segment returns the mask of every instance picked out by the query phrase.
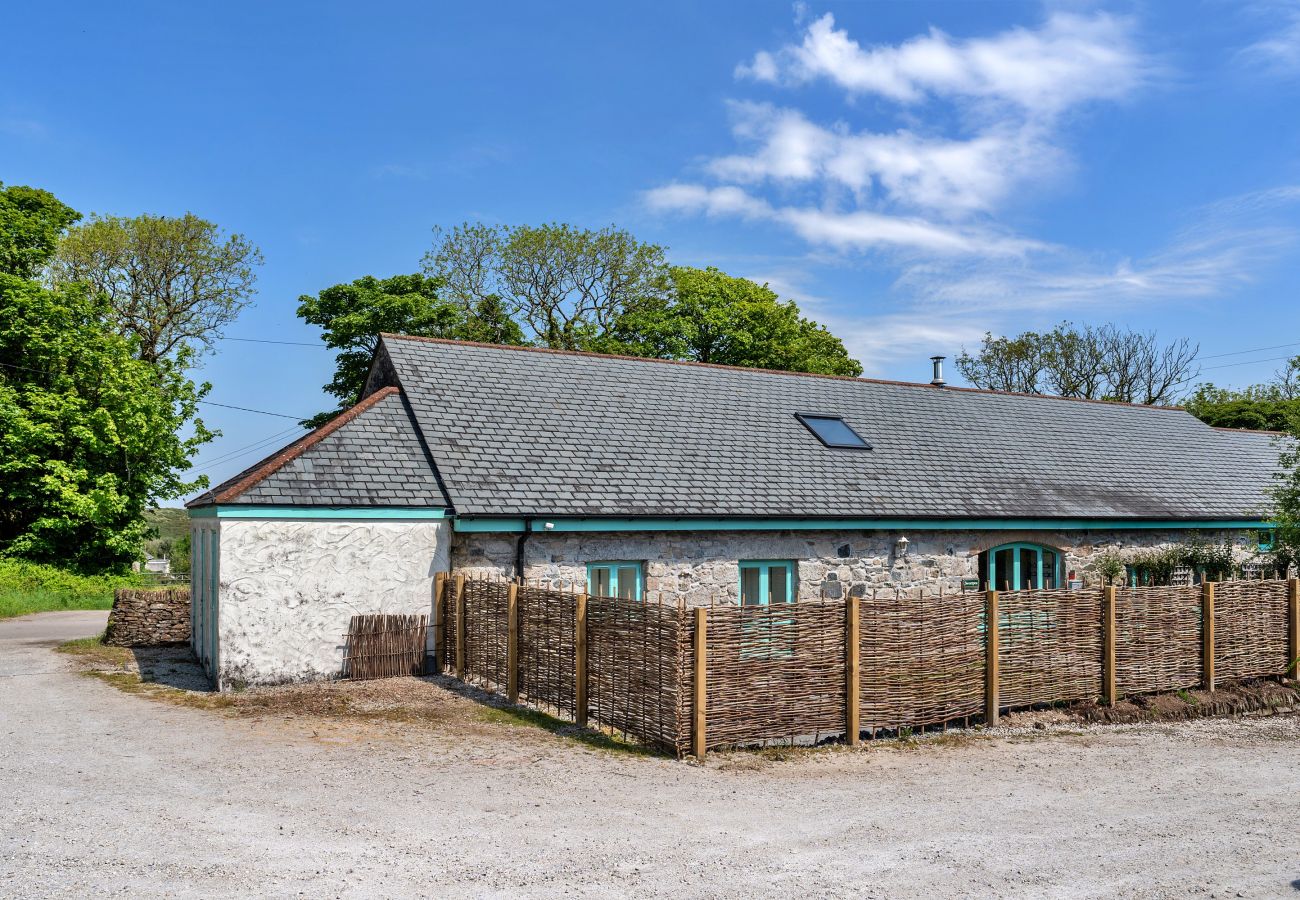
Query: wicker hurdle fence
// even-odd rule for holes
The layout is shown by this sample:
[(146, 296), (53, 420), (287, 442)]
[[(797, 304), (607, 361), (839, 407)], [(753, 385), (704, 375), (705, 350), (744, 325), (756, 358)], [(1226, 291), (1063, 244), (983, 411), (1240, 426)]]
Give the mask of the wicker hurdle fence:
[(439, 576), (432, 639), (438, 669), (586, 725), (595, 725), (676, 753), (703, 757), (709, 750), (784, 740), (812, 741), (841, 736), (852, 746), (862, 735), (970, 721), (974, 717), (995, 725), (1003, 711), (1099, 698), (1111, 703), (1126, 695), (1200, 687), (1211, 690), (1224, 678), (1294, 675), (1300, 648), (1300, 581), (1247, 581), (1193, 586), (980, 592), (916, 599), (869, 597), (762, 607), (730, 605), (696, 608), (554, 591), (502, 581)]
[(426, 655), (426, 635), (428, 627), (428, 617), (423, 615), (375, 615), (352, 616), (345, 644), (342, 677), (351, 680), (363, 680), (423, 674)]

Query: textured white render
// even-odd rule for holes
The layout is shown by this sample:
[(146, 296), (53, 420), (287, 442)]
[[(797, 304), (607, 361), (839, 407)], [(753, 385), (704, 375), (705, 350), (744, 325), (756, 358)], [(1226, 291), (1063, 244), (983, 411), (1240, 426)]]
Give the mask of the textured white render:
[(443, 522), (279, 520), (224, 520), (220, 527), (219, 686), (224, 689), (243, 684), (268, 684), (336, 677), (341, 671), (345, 638), (351, 616), (359, 614), (432, 614), (434, 575), (449, 568), (449, 526)]

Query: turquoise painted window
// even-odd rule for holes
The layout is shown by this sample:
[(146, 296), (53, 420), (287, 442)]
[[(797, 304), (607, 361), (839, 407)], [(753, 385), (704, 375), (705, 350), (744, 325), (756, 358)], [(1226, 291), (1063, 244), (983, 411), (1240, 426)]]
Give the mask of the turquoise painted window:
[(640, 601), (643, 595), (643, 563), (632, 561), (621, 562), (598, 562), (589, 564), (587, 568), (587, 592), (593, 596), (612, 597)]
[(979, 563), (981, 581), (985, 589), (1004, 590), (1043, 589), (1054, 589), (1061, 586), (1062, 558), (1057, 550), (1041, 545), (1025, 543), (1012, 543), (989, 549), (980, 554)]
[(796, 633), (793, 619), (778, 612), (776, 608), (793, 603), (796, 596), (795, 565), (790, 561), (755, 560), (739, 562), (741, 608), (748, 611), (741, 623), (741, 657), (747, 659), (782, 659), (793, 656)]
[(794, 562), (787, 561), (755, 560), (757, 561), (740, 561), (740, 599), (743, 606), (764, 606), (793, 602), (795, 595)]
[(1274, 533), (1272, 529), (1262, 529), (1256, 532), (1257, 546), (1259, 551), (1264, 552), (1272, 551), (1274, 547)]

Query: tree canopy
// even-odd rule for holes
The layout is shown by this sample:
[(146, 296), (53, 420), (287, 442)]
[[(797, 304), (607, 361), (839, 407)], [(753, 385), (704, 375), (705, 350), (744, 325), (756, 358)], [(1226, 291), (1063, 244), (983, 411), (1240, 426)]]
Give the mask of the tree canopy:
[(669, 273), (670, 290), (666, 299), (640, 305), (620, 316), (610, 334), (609, 348), (646, 356), (769, 369), (855, 376), (863, 372), (860, 363), (850, 358), (841, 341), (821, 325), (803, 317), (794, 301), (784, 301), (767, 285), (728, 275), (715, 268), (672, 267)]
[(522, 333), (491, 296), (472, 301), (469, 309), (440, 296), (440, 280), (420, 274), (408, 274), (381, 279), (367, 276), (299, 298), (298, 316), (322, 328), (325, 345), (337, 351), (335, 376), (323, 389), (340, 401), (337, 409), (319, 414), (303, 422), (308, 427), (317, 427), (355, 403), (363, 390), (379, 335), (384, 332), (433, 337), (448, 337), (502, 343), (522, 343)]
[[(0, 265), (0, 476), (0, 554), (94, 571), (124, 567), (137, 557), (148, 528), (142, 513), (148, 501), (174, 498), (206, 485), (206, 478), (186, 482), (181, 478), (198, 446), (213, 436), (196, 416), (196, 404), (208, 390), (184, 378), (188, 351), (151, 363), (139, 360), (136, 343), (105, 326), (112, 313), (106, 297), (77, 282), (49, 288), (32, 277), (48, 263), (54, 236), (76, 215), (51, 197), (38, 206), (46, 222), (8, 232), (10, 248)], [(190, 438), (179, 436), (189, 422)]]
[(108, 299), (111, 320), (119, 332), (135, 341), (139, 358), (151, 362), (188, 350), (199, 353), (208, 348), (251, 300), (262, 259), (261, 251), (241, 234), (226, 235), (216, 224), (188, 213), (179, 217), (144, 215), (133, 217), (94, 216), (87, 223), (73, 227), (58, 244), (50, 271), (56, 284), (85, 282)]
[(63, 203), (47, 191), (26, 186), (11, 186), (6, 188), (0, 182), (0, 271), (24, 279), (36, 278), (51, 258), (61, 236), (66, 229), (81, 218), (81, 214)]
[(571, 350), (589, 349), (606, 335), (625, 312), (666, 296), (668, 274), (662, 247), (637, 241), (629, 232), (610, 226), (596, 231), (557, 223), (535, 226), (493, 226), (467, 222), (448, 231), (436, 229), (434, 246), (424, 257), (424, 270), (445, 285), (446, 296), (468, 311), (487, 301), (499, 303), (504, 313), (519, 324), (527, 341), (541, 346)]
[(1162, 346), (1153, 334), (1107, 326), (1076, 326), (1067, 321), (1044, 333), (1029, 331), (1013, 337), (985, 335), (980, 348), (973, 354), (964, 349), (955, 362), (959, 371), (973, 385), (986, 389), (1165, 406), (1175, 402), (1183, 386), (1198, 373), (1195, 361), (1199, 348), (1184, 338)]
[(1272, 381), (1238, 390), (1215, 387), (1213, 383), (1200, 384), (1184, 403), (1189, 412), (1211, 425), (1217, 427), (1280, 431), (1289, 430), (1292, 419), (1300, 415), (1300, 355), (1289, 361)]

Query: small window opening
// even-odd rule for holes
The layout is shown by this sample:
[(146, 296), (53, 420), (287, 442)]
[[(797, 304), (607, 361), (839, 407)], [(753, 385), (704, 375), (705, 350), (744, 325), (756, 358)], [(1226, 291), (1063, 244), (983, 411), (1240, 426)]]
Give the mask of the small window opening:
[(870, 444), (848, 425), (841, 417), (836, 416), (796, 413), (797, 419), (827, 447), (850, 449), (872, 449)]

